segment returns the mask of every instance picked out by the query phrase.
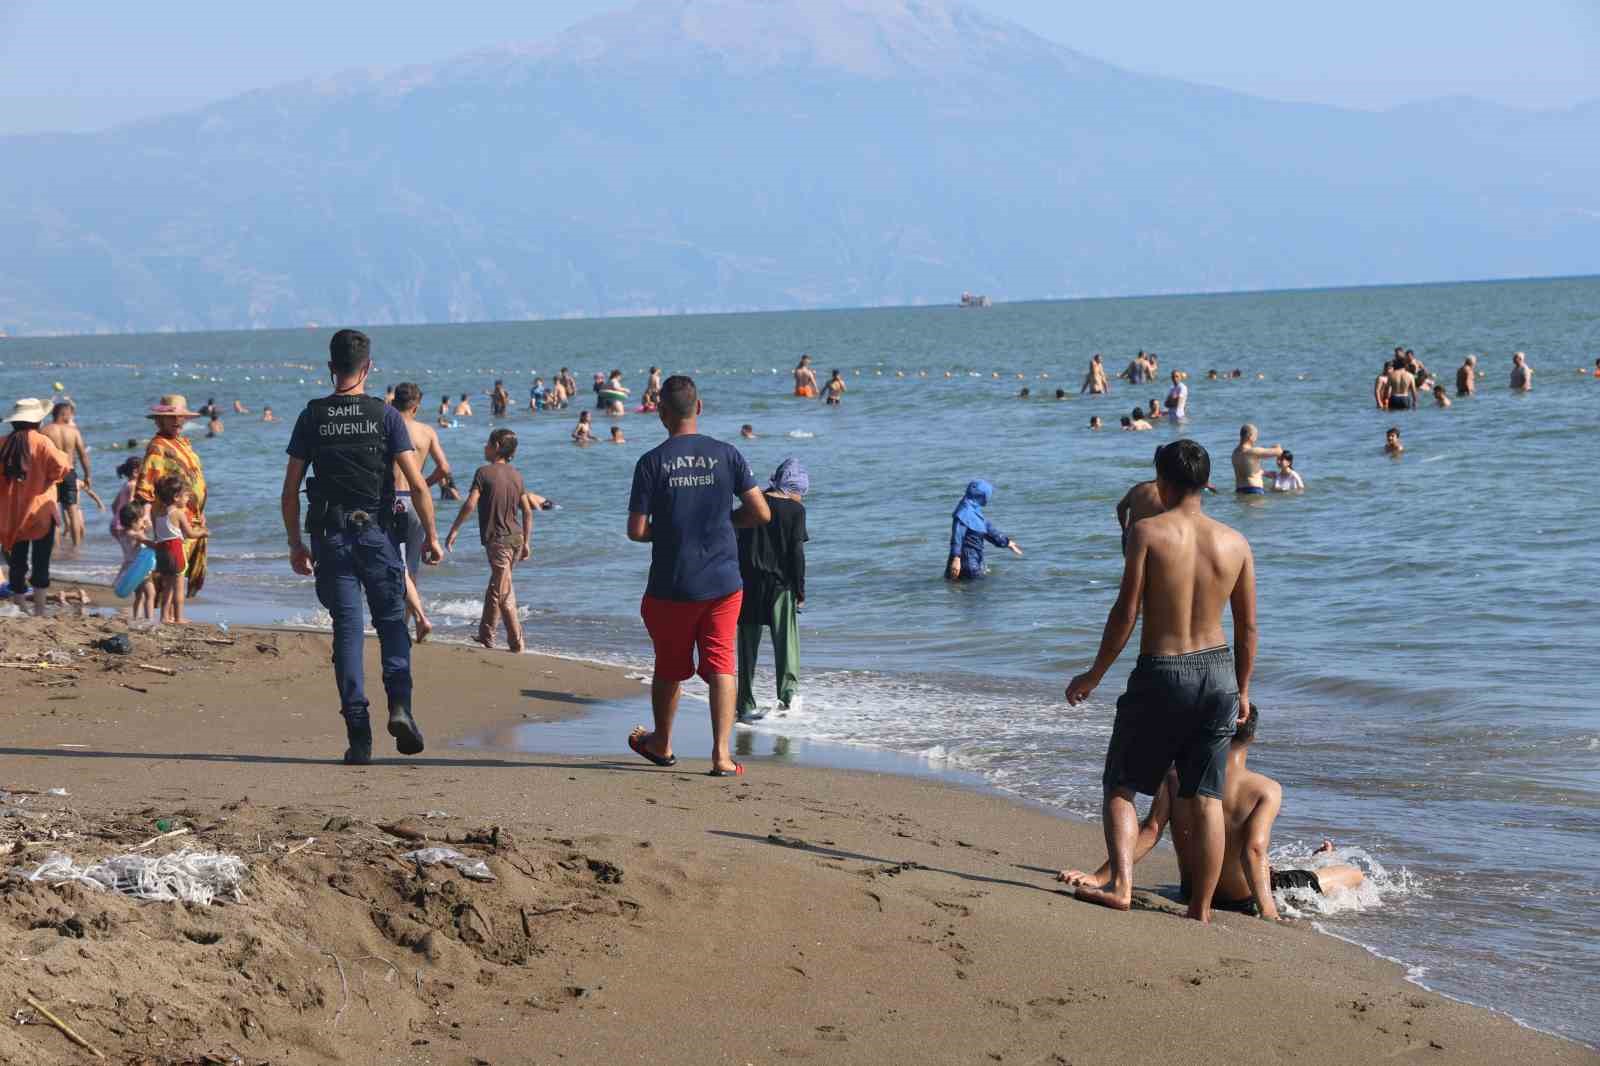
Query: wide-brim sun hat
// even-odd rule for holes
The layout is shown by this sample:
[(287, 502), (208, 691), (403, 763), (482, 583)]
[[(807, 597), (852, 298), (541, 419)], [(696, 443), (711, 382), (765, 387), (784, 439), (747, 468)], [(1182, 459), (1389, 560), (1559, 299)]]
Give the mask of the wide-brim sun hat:
[(4, 420), (9, 423), (23, 423), (36, 424), (41, 423), (48, 412), (48, 407), (42, 400), (35, 398), (22, 398), (17, 400), (13, 410)]
[(186, 397), (181, 394), (168, 394), (160, 397), (157, 403), (152, 406), (146, 417), (152, 419), (164, 417), (191, 418), (205, 417), (200, 413), (188, 409)]

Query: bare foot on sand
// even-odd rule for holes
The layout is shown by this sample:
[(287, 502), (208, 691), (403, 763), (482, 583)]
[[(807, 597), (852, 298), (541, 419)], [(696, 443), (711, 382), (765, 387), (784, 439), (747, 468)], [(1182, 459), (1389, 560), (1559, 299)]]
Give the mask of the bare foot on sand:
[(1073, 896), (1078, 900), (1121, 911), (1131, 910), (1131, 889), (1126, 895), (1083, 883), (1076, 888)]
[(1085, 884), (1094, 884), (1094, 878), (1092, 874), (1073, 869), (1059, 871), (1057, 877), (1058, 881), (1074, 887)]
[(416, 632), (415, 643), (424, 643), (433, 630), (433, 627), (430, 620), (423, 615), (417, 614), (415, 622), (415, 628)]
[(477, 635), (472, 638), (472, 641), (490, 650), (494, 650), (494, 645), (492, 637), (488, 637), (481, 635)]

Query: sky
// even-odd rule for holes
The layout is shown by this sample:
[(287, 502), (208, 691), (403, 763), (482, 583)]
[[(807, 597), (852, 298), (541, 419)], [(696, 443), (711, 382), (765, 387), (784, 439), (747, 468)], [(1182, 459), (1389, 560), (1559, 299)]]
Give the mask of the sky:
[[(1600, 96), (1600, 0), (1352, 0), (1316, 5), (1278, 0), (1150, 0), (1118, 5), (1096, 0), (967, 0), (974, 6), (1085, 53), (1124, 67), (1277, 98), (1375, 110), (1439, 96), (1467, 95), (1520, 107), (1562, 107)], [(391, 67), (434, 62), (478, 48), (540, 40), (595, 14), (626, 5), (624, 0), (324, 0), (205, 0), (0, 0), (0, 133), (97, 129), (194, 106), (254, 89), (357, 67)]]

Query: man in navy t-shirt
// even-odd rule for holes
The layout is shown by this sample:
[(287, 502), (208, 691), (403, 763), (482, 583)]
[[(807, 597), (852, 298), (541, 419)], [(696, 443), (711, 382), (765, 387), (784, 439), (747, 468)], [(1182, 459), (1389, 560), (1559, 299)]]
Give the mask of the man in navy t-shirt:
[(702, 408), (693, 379), (677, 374), (662, 384), (658, 413), (669, 434), (668, 440), (642, 457), (636, 465), (629, 504), (628, 539), (652, 545), (652, 563), (640, 611), (656, 652), (651, 696), (655, 731), (637, 728), (627, 740), (631, 749), (658, 766), (674, 765), (670, 738), (682, 681), (695, 675), (698, 649), (698, 674), (708, 683), (713, 737), (712, 776), (737, 776), (744, 771), (730, 754), (729, 741), (735, 718), (736, 680), (736, 628), (743, 597), (735, 528), (767, 524), (772, 514), (742, 454), (730, 444), (698, 434), (697, 420)]

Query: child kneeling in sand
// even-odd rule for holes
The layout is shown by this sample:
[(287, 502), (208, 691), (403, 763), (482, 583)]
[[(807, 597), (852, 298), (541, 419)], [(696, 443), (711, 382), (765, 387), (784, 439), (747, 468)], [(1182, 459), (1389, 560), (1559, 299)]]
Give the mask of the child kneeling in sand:
[(512, 574), (515, 563), (530, 558), (533, 513), (523, 479), (511, 462), (519, 444), (515, 432), (502, 428), (492, 431), (484, 450), (485, 465), (476, 470), (470, 491), (446, 539), (446, 550), (453, 550), (458, 533), (470, 513), (476, 508), (481, 540), (491, 569), (476, 641), (487, 648), (493, 649), (496, 620), (504, 626), (509, 650), (519, 654), (524, 648)]

